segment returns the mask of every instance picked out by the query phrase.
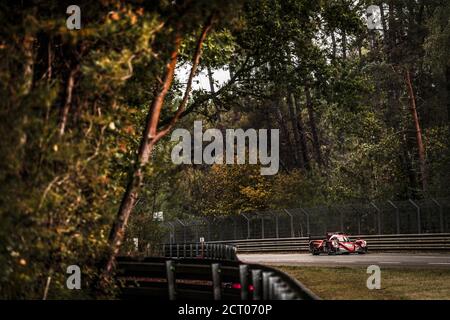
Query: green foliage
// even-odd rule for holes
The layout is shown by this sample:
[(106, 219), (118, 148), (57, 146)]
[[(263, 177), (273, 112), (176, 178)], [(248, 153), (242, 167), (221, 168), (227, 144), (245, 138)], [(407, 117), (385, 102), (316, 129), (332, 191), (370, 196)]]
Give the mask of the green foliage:
[[(450, 81), (443, 78), (448, 50), (445, 44), (448, 24), (447, 5), (434, 3), (425, 10), (432, 15), (424, 14), (421, 2), (413, 5), (401, 1), (394, 3), (391, 13), (384, 4), (386, 21), (392, 16), (409, 24), (410, 30), (404, 30), (408, 37), (395, 50), (387, 48), (391, 36), (367, 30), (362, 17), (369, 3), (361, 2), (357, 5), (349, 1), (259, 1), (247, 3), (236, 28), (232, 30), (235, 54), (230, 63), (236, 73), (246, 60), (250, 68), (243, 69), (239, 79), (213, 101), (216, 106), (229, 106), (221, 114), (220, 124), (212, 115), (208, 118), (212, 125), (222, 127), (281, 128), (280, 150), (282, 167), (275, 177), (258, 177), (246, 166), (208, 168), (193, 166), (177, 173), (175, 182), (180, 195), (167, 198), (167, 210), (175, 214), (209, 215), (228, 214), (301, 205), (315, 205), (345, 201), (371, 201), (377, 199), (399, 199), (447, 194), (448, 134), (442, 123), (448, 120), (446, 86)], [(430, 178), (428, 191), (421, 190), (417, 185), (419, 174), (414, 131), (403, 72), (406, 67), (416, 70), (414, 81), (421, 124), (426, 142), (427, 162)], [(295, 161), (295, 125), (290, 118), (288, 106), (291, 92), (296, 96), (298, 116), (302, 118), (308, 158), (308, 167)], [(312, 123), (317, 127), (320, 150), (324, 158), (324, 164), (317, 163), (312, 134)], [(315, 119), (311, 119), (305, 95), (305, 87), (310, 88)], [(421, 61), (437, 61), (434, 72), (423, 65)], [(188, 118), (182, 126), (189, 127), (193, 118)], [(333, 45), (337, 47), (333, 57)], [(205, 109), (212, 106), (205, 103)]]
[[(0, 4), (0, 109), (2, 142), (0, 148), (0, 298), (21, 298), (42, 299), (48, 282), (48, 298), (97, 298), (94, 287), (102, 261), (108, 250), (108, 236), (135, 161), (148, 110), (164, 75), (165, 66), (172, 51), (175, 30), (180, 30), (183, 39), (178, 66), (189, 66), (202, 23), (214, 13), (214, 27), (204, 44), (199, 70), (227, 68), (233, 75), (229, 83), (213, 94), (206, 89), (194, 91), (177, 126), (190, 129), (194, 120), (202, 119), (209, 128), (280, 128), (280, 172), (274, 176), (261, 176), (259, 165), (174, 166), (169, 157), (174, 143), (167, 136), (159, 142), (145, 171), (144, 187), (129, 223), (122, 253), (134, 253), (133, 237), (140, 238), (141, 251), (152, 250), (165, 232), (153, 218), (153, 212), (163, 211), (165, 219), (186, 215), (213, 216), (308, 205), (320, 205), (343, 201), (360, 201), (448, 195), (450, 177), (449, 116), (450, 88), (448, 2), (394, 1), (384, 5), (388, 29), (384, 33), (366, 30), (362, 16), (367, 1), (244, 1), (124, 1), (104, 0), (98, 2), (80, 1), (83, 22), (81, 31), (69, 31), (65, 26), (65, 8), (58, 1)], [(410, 70), (425, 144), (429, 179), (427, 190), (421, 189), (415, 130), (409, 108), (410, 102), (404, 77), (405, 69)], [(166, 125), (177, 109), (185, 86), (176, 78), (164, 102), (160, 125)], [(72, 291), (65, 288), (66, 266), (78, 264), (83, 272), (83, 291)]]
[[(65, 26), (67, 8), (55, 1), (45, 4), (1, 4), (0, 16), (2, 20), (0, 55), (1, 133), (3, 137), (0, 165), (1, 200), (0, 219), (0, 298), (22, 298), (41, 299), (48, 283), (48, 298), (94, 298), (96, 278), (108, 247), (108, 235), (127, 182), (127, 174), (134, 161), (147, 112), (166, 61), (172, 49), (173, 23), (183, 10), (185, 15), (180, 21), (187, 52), (196, 44), (186, 39), (194, 39), (201, 24), (212, 11), (217, 10), (217, 2), (198, 1), (194, 7), (180, 8), (168, 2), (141, 4), (133, 2), (103, 1), (93, 4), (87, 1), (77, 3), (82, 9), (82, 30), (70, 31)], [(152, 242), (159, 241), (159, 227), (138, 213), (131, 221), (130, 236), (148, 234), (145, 240)], [(67, 290), (65, 283), (67, 265), (78, 264), (82, 271), (82, 291)], [(224, 32), (224, 36), (217, 35), (217, 42), (227, 42), (231, 35)], [(154, 168), (148, 167), (147, 175), (153, 177)], [(218, 45), (210, 43), (211, 50), (220, 50)], [(217, 16), (225, 18), (226, 10)]]

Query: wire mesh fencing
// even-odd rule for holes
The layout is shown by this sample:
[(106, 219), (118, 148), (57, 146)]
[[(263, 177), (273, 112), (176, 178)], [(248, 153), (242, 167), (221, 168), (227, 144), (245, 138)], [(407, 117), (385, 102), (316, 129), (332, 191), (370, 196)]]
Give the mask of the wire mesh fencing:
[(172, 221), (163, 223), (167, 231), (164, 241), (168, 243), (186, 243), (203, 241), (223, 241), (228, 240), (303, 237), (310, 235), (323, 235), (327, 232), (339, 231), (354, 235), (387, 234), (404, 234), (445, 233), (450, 232), (450, 198), (397, 201), (376, 201), (368, 203), (348, 204), (343, 204), (327, 206), (306, 207), (237, 214), (225, 216), (209, 217), (192, 217), (188, 219), (176, 219)]

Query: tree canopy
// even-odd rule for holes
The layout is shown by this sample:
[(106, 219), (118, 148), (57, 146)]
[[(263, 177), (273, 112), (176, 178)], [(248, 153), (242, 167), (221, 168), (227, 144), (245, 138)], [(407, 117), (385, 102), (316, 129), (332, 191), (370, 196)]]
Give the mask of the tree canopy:
[[(77, 1), (81, 11), (81, 29), (69, 30), (66, 26), (68, 3), (54, 0), (0, 3), (0, 114), (0, 154), (0, 298), (98, 298), (98, 279), (119, 252), (127, 253), (134, 236), (158, 244), (162, 231), (152, 214), (162, 210), (165, 219), (186, 216), (228, 215), (303, 204), (314, 205), (346, 201), (363, 201), (447, 196), (450, 189), (450, 54), (450, 2), (442, 0), (399, 0), (377, 1), (381, 19), (379, 28), (369, 29), (366, 22), (366, 11), (371, 2), (343, 0), (173, 1)], [(174, 165), (170, 158), (173, 143), (169, 133), (176, 128), (192, 129), (194, 120), (202, 120), (205, 127), (223, 130), (230, 128), (280, 129), (280, 172), (273, 176), (260, 176), (259, 165)], [(83, 291), (65, 290), (66, 267), (72, 263), (83, 267)], [(209, 87), (196, 86), (201, 73), (209, 80)], [(219, 72), (230, 74), (226, 79), (218, 79)], [(188, 70), (187, 80), (180, 77), (182, 70)], [(112, 296), (111, 286), (101, 294)]]

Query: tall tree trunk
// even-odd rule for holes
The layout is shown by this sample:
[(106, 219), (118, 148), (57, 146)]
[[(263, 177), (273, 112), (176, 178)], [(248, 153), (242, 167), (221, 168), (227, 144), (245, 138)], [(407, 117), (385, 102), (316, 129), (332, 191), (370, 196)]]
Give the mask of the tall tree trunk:
[(66, 84), (65, 96), (65, 100), (62, 111), (61, 112), (61, 118), (59, 126), (59, 136), (63, 136), (64, 135), (68, 117), (69, 110), (72, 103), (73, 92), (75, 79), (75, 76), (78, 71), (78, 66), (80, 65), (76, 66), (70, 70), (68, 78)]
[(34, 48), (33, 48), (35, 40), (34, 35), (26, 34), (23, 39), (23, 52), (24, 56), (23, 73), (23, 80), (24, 78), (22, 89), (22, 94), (24, 95), (28, 94), (31, 90), (33, 86), (34, 70)]
[[(281, 130), (280, 129), (281, 133), (282, 136), (284, 132), (284, 134), (290, 150), (294, 149), (295, 151), (295, 144), (292, 140), (292, 138), (286, 121), (281, 110), (281, 104), (282, 99), (280, 97), (276, 97), (275, 100), (277, 102), (272, 105), (275, 115), (277, 116), (278, 124)], [(293, 156), (294, 161), (293, 162), (294, 166), (298, 166), (298, 157), (296, 153), (294, 151)]]
[(207, 69), (208, 77), (210, 88), (211, 95), (212, 94), (216, 93), (215, 92), (214, 84), (214, 80), (211, 68), (208, 64)]
[(361, 35), (358, 39), (358, 45), (357, 50), (358, 48), (358, 58), (361, 59), (362, 59), (362, 54), (363, 42), (363, 38)]
[(52, 73), (53, 55), (53, 43), (51, 35), (48, 39), (47, 48), (47, 69), (46, 76), (48, 81), (50, 82), (52, 77)]
[(145, 129), (142, 136), (136, 163), (134, 168), (130, 175), (126, 190), (124, 194), (114, 223), (109, 236), (109, 240), (111, 252), (106, 263), (102, 277), (102, 281), (107, 279), (112, 271), (121, 245), (124, 238), (125, 231), (129, 217), (136, 201), (143, 181), (143, 169), (148, 164), (154, 145), (164, 136), (170, 131), (184, 110), (186, 106), (191, 89), (192, 81), (197, 69), (201, 54), (202, 46), (207, 34), (211, 28), (214, 16), (210, 16), (205, 24), (197, 41), (195, 52), (193, 56), (191, 69), (182, 101), (175, 114), (168, 125), (164, 128), (157, 132), (161, 110), (166, 96), (171, 86), (178, 57), (181, 40), (181, 36), (178, 33), (175, 37), (175, 44), (174, 49), (171, 54), (170, 61), (167, 66), (162, 86), (152, 102), (147, 118)]
[(294, 152), (296, 153), (298, 161), (298, 164), (300, 168), (305, 169), (305, 166), (303, 157), (301, 152), (301, 148), (300, 135), (298, 130), (297, 121), (297, 116), (296, 116), (294, 107), (295, 105), (295, 101), (294, 97), (292, 93), (291, 93), (289, 94), (288, 95), (287, 100), (291, 125), (294, 136), (295, 143), (294, 148)]
[(398, 28), (395, 17), (395, 9), (394, 4), (392, 0), (390, 0), (388, 4), (388, 32), (387, 36), (388, 40), (388, 49), (387, 47), (388, 53), (387, 52), (389, 58), (390, 56), (391, 63), (392, 63), (394, 59), (394, 55), (393, 50), (397, 41), (396, 39), (397, 33), (397, 28)]
[(401, 148), (400, 157), (403, 173), (407, 176), (409, 184), (405, 190), (405, 194), (401, 195), (410, 198), (416, 198), (418, 189), (417, 184), (418, 186), (417, 176), (413, 166), (413, 156), (410, 151), (414, 148), (411, 144), (411, 139), (408, 137), (406, 128), (402, 128), (404, 133), (401, 135), (402, 143)]
[(311, 129), (313, 144), (314, 152), (316, 160), (319, 166), (323, 166), (323, 162), (320, 147), (316, 124), (314, 112), (312, 100), (310, 89), (308, 86), (305, 86), (306, 104), (308, 112), (310, 128)]
[[(395, 6), (393, 0), (387, 1), (388, 9), (387, 15), (382, 4), (380, 8), (383, 19), (382, 19), (385, 41), (384, 48), (387, 62), (393, 66), (399, 65), (399, 57), (395, 49), (397, 41), (398, 29), (398, 24), (395, 17)], [(402, 120), (404, 111), (399, 103), (399, 101), (401, 94), (397, 82), (393, 79), (389, 79), (387, 95), (388, 99), (388, 105), (390, 109), (390, 114), (387, 115), (387, 123), (391, 122), (393, 127), (396, 132), (406, 132), (407, 128), (403, 127)], [(401, 135), (401, 150), (400, 157), (402, 170), (408, 178), (409, 187), (404, 196), (413, 197), (415, 196), (417, 188), (417, 181), (412, 162), (409, 143), (410, 142), (405, 133)]]
[(425, 150), (422, 138), (421, 128), (418, 116), (416, 104), (416, 100), (409, 69), (406, 70), (405, 79), (407, 84), (410, 101), (410, 109), (413, 119), (415, 129), (417, 146), (419, 160), (420, 172), (423, 192), (427, 190), (427, 175), (425, 155)]
[(295, 98), (295, 96), (293, 96), (293, 104), (295, 108), (295, 112), (297, 120), (296, 122), (298, 130), (300, 137), (301, 153), (302, 151), (303, 161), (306, 169), (308, 170), (310, 169), (309, 160), (308, 150), (306, 136), (303, 122), (301, 109), (300, 105)]
[[(207, 69), (208, 77), (209, 81), (210, 89), (211, 96), (214, 96), (215, 93), (214, 82), (213, 74), (210, 66), (208, 64)], [(215, 109), (215, 120), (219, 122), (221, 122), (220, 110), (219, 109), (216, 103), (215, 98), (212, 98), (212, 103)]]
[(447, 93), (446, 91), (447, 97), (447, 116), (449, 124), (450, 122), (450, 66), (447, 66), (446, 69), (446, 85)]
[(344, 56), (342, 56), (345, 61), (347, 58), (347, 36), (345, 31), (342, 31), (342, 36), (341, 34), (342, 40), (342, 55)]
[(336, 58), (337, 52), (337, 48), (335, 35), (334, 31), (331, 31), (332, 48), (332, 57), (334, 61)]
[(388, 43), (388, 30), (387, 26), (385, 13), (383, 4), (382, 1), (379, 5), (380, 10), (381, 22), (383, 31), (384, 45), (385, 50), (387, 49)]

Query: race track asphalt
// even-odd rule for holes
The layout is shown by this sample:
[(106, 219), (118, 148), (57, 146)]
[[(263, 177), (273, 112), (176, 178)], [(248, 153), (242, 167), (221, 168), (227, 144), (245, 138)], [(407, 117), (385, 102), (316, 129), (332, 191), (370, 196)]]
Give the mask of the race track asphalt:
[(324, 267), (353, 266), (363, 266), (374, 265), (394, 267), (409, 267), (432, 268), (450, 268), (450, 253), (370, 253), (363, 255), (354, 254), (350, 255), (326, 255), (314, 256), (308, 253), (286, 253), (238, 254), (239, 259), (244, 262), (278, 266), (320, 266)]

